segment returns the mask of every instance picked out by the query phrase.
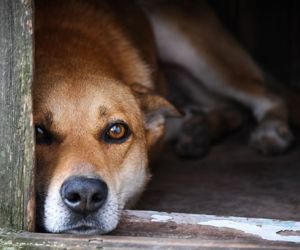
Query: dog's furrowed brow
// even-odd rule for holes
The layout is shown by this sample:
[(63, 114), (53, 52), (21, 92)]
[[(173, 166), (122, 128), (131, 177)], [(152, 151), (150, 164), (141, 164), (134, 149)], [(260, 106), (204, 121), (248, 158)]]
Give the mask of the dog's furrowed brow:
[(52, 125), (53, 121), (53, 116), (52, 112), (48, 111), (49, 112), (46, 112), (44, 120), (45, 120), (45, 125), (49, 127)]
[(53, 116), (52, 112), (48, 111), (41, 113), (38, 117), (36, 123), (40, 124), (44, 124), (42, 125), (48, 128), (50, 128), (53, 123)]
[(101, 119), (104, 115), (104, 117), (108, 115), (108, 109), (104, 106), (99, 106), (98, 111), (99, 109), (99, 115)]

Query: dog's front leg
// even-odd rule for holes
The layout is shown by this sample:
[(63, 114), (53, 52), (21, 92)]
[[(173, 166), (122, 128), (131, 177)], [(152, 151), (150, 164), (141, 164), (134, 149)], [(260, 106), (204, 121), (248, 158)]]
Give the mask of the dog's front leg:
[(149, 16), (153, 25), (161, 59), (165, 62), (179, 65), (183, 67), (209, 90), (221, 96), (229, 98), (239, 102), (250, 109), (258, 124), (256, 128), (252, 133), (250, 137), (250, 144), (261, 152), (268, 155), (281, 153), (287, 150), (291, 144), (293, 137), (288, 126), (288, 116), (284, 101), (272, 93), (266, 88), (264, 75), (250, 57), (228, 33), (224, 29), (214, 14), (205, 3), (199, 4), (195, 1), (188, 2), (184, 1), (173, 1), (176, 3), (164, 3), (151, 6), (148, 10)]

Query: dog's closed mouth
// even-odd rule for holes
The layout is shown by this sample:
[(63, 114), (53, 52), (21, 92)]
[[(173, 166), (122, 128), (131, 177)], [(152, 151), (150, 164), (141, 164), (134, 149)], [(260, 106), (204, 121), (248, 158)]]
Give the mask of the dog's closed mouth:
[(61, 233), (74, 234), (88, 235), (95, 234), (100, 234), (101, 232), (101, 230), (99, 228), (85, 225), (80, 225), (82, 226), (71, 227), (62, 231)]

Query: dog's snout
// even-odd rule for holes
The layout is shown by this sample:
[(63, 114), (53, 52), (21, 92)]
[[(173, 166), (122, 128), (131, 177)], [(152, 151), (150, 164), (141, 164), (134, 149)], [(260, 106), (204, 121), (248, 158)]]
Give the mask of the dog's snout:
[(90, 213), (95, 212), (100, 209), (105, 202), (107, 197), (108, 192), (108, 188), (106, 183), (99, 179), (83, 177), (71, 177), (64, 182), (61, 188), (60, 193), (62, 199), (64, 203), (68, 208), (74, 212), (82, 214), (86, 214)]

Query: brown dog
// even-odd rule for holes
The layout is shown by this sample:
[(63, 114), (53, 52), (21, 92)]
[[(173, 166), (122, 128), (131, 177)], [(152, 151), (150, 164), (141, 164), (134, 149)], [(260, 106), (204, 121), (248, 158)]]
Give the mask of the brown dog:
[[(126, 206), (131, 206), (142, 192), (150, 176), (147, 168), (149, 152), (159, 142), (165, 131), (165, 117), (180, 116), (175, 108), (160, 95), (165, 93), (164, 79), (158, 59), (168, 64), (177, 65), (176, 80), (182, 80), (189, 91), (190, 99), (211, 119), (207, 119), (213, 128), (212, 137), (224, 130), (235, 128), (239, 123), (230, 119), (238, 120), (239, 114), (234, 112), (223, 113), (232, 105), (228, 98), (239, 102), (251, 109), (258, 122), (258, 126), (251, 136), (251, 144), (265, 153), (276, 153), (285, 151), (290, 144), (292, 138), (287, 125), (287, 116), (284, 103), (265, 89), (263, 75), (249, 57), (223, 29), (206, 4), (199, 1), (151, 1), (151, 4), (120, 0), (109, 1), (91, 0), (37, 0), (35, 33), (36, 41), (34, 95), (34, 120), (36, 128), (36, 144), (38, 223), (41, 229), (51, 232), (94, 233), (105, 233), (114, 229), (118, 222), (120, 211)], [(179, 148), (189, 148), (182, 153), (193, 155), (199, 153), (202, 146), (196, 141), (199, 134), (197, 120), (189, 116), (181, 128), (183, 132), (179, 137)]]

